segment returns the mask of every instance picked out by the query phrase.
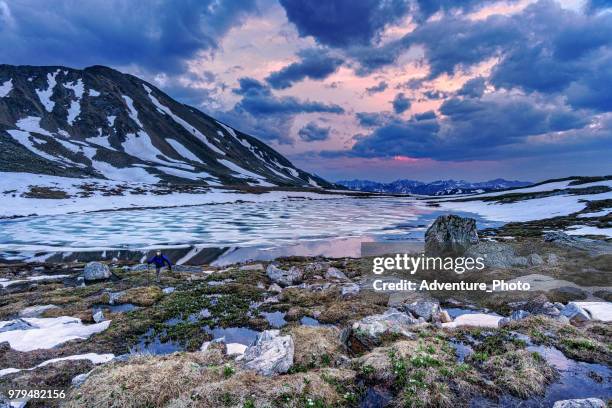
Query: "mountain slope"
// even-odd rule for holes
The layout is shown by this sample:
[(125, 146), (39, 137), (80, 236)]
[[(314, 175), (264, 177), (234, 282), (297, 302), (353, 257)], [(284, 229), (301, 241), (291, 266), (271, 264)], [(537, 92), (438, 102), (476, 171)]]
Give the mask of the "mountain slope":
[(447, 195), (479, 193), (527, 186), (532, 184), (528, 182), (516, 181), (510, 181), (502, 179), (498, 179), (482, 182), (469, 182), (461, 180), (440, 180), (428, 183), (412, 180), (403, 179), (394, 181), (389, 183), (383, 183), (366, 180), (354, 180), (341, 180), (336, 183), (352, 190), (374, 192), (405, 194), (434, 195)]
[(257, 139), (235, 130), (192, 107), (179, 103), (152, 85), (136, 77), (102, 66), (95, 66), (80, 70), (63, 67), (41, 67), (0, 65), (0, 171), (34, 173), (61, 176), (82, 177), (150, 183), (167, 182), (171, 183), (232, 186), (333, 187), (329, 182), (294, 167), (287, 159)]

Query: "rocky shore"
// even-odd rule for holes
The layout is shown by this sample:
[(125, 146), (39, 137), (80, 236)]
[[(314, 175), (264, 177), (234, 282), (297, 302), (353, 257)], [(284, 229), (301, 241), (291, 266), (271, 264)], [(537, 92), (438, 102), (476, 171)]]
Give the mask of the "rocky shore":
[(29, 399), (27, 407), (225, 407), (484, 407), (505, 406), (604, 407), (612, 397), (612, 288), (612, 243), (557, 234), (496, 240), (479, 238), (474, 222), (460, 218), (441, 217), (426, 234), (428, 252), (449, 252), (485, 258), (486, 269), (458, 274), (448, 271), (430, 270), (399, 277), (414, 280), (489, 282), (493, 279), (530, 282), (530, 291), (428, 291), (379, 292), (372, 289), (372, 258), (282, 258), (271, 262), (234, 264), (224, 268), (207, 265), (174, 268), (157, 283), (153, 271), (134, 261), (0, 265), (0, 395), (0, 407), (7, 407), (10, 389), (65, 389), (65, 399)]

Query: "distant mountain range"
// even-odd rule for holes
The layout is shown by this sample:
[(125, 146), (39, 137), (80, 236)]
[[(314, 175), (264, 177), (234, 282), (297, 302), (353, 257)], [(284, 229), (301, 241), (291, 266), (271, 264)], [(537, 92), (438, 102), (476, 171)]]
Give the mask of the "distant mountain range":
[(240, 132), (192, 107), (179, 103), (151, 84), (140, 79), (103, 66), (94, 66), (80, 70), (58, 66), (22, 66), (0, 65), (0, 172), (21, 172), (70, 177), (107, 179), (130, 182), (192, 184), (207, 186), (239, 186), (329, 188), (334, 186), (318, 177), (298, 169), (283, 156), (259, 140)]
[(351, 190), (373, 192), (404, 194), (432, 195), (436, 196), (445, 195), (468, 194), (487, 192), (527, 186), (533, 184), (529, 182), (519, 181), (511, 181), (503, 179), (498, 179), (482, 182), (469, 182), (461, 180), (439, 180), (428, 183), (406, 179), (398, 180), (388, 183), (383, 183), (367, 180), (340, 180), (335, 183)]

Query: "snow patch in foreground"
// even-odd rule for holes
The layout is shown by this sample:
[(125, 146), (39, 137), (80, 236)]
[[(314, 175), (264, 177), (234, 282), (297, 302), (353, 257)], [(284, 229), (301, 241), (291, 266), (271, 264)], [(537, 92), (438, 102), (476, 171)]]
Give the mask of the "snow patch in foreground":
[(10, 374), (22, 371), (29, 371), (52, 364), (57, 362), (71, 360), (69, 361), (80, 360), (88, 360), (94, 364), (102, 364), (107, 363), (115, 357), (114, 354), (107, 354), (87, 353), (85, 354), (73, 355), (65, 357), (55, 358), (45, 361), (41, 363), (34, 367), (25, 369), (9, 368), (4, 369), (0, 370), (0, 377)]
[[(30, 324), (33, 328), (21, 330), (14, 330), (0, 333), (0, 343), (8, 341), (12, 349), (19, 351), (26, 352), (39, 349), (48, 349), (71, 340), (78, 339), (86, 339), (92, 335), (103, 331), (107, 329), (111, 322), (110, 320), (95, 324), (89, 325), (82, 324), (81, 320), (77, 318), (65, 316), (53, 318), (24, 318), (23, 320)], [(1, 321), (0, 325), (6, 325), (7, 321)]]
[[(11, 280), (0, 278), (0, 286), (3, 288), (19, 283), (26, 282), (33, 282), (37, 281), (42, 282), (50, 282), (70, 277), (70, 275), (48, 275), (44, 276), (32, 276), (25, 279), (15, 280)], [(4, 325), (0, 322), (0, 328)]]

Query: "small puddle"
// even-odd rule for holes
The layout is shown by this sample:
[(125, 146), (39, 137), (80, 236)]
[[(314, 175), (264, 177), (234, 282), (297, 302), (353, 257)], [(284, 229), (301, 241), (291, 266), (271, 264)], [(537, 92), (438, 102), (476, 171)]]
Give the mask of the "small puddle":
[(272, 327), (276, 328), (280, 328), (286, 325), (288, 323), (287, 322), (284, 318), (286, 314), (285, 312), (275, 311), (277, 312), (260, 312), (261, 315), (265, 317), (265, 318)]
[(129, 354), (153, 354), (157, 355), (168, 354), (185, 349), (177, 342), (172, 341), (162, 342), (159, 335), (154, 336), (154, 331), (151, 327), (140, 339), (138, 343), (129, 349)]
[(450, 343), (453, 348), (454, 348), (456, 356), (457, 356), (457, 361), (462, 362), (464, 362), (466, 358), (472, 354), (474, 352), (472, 347), (462, 342), (457, 341), (455, 340), (451, 340)]
[(99, 310), (108, 311), (112, 313), (123, 313), (132, 311), (138, 309), (138, 307), (130, 303), (125, 303), (127, 304), (110, 305), (106, 304), (98, 304), (93, 306), (94, 310)]
[(387, 406), (391, 401), (393, 397), (391, 393), (388, 389), (381, 386), (371, 386), (366, 389), (366, 391), (359, 403), (359, 408), (383, 408)]
[(223, 343), (237, 343), (245, 345), (250, 345), (254, 343), (257, 337), (260, 332), (244, 327), (235, 327), (223, 328), (219, 327), (211, 329), (207, 327), (205, 327), (206, 332), (210, 333), (213, 337), (213, 340), (218, 340), (223, 339)]

